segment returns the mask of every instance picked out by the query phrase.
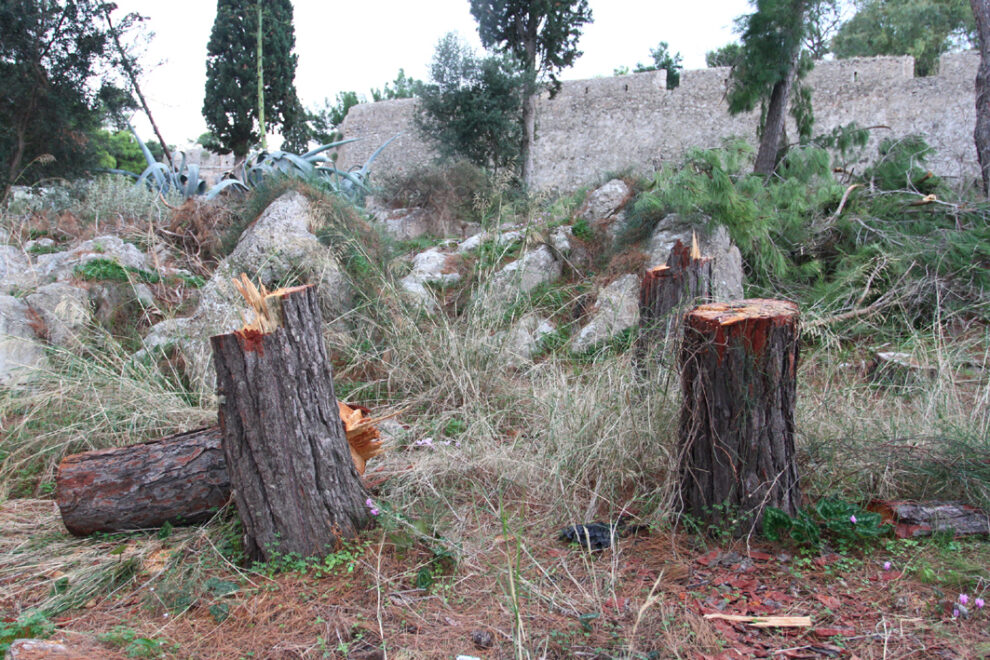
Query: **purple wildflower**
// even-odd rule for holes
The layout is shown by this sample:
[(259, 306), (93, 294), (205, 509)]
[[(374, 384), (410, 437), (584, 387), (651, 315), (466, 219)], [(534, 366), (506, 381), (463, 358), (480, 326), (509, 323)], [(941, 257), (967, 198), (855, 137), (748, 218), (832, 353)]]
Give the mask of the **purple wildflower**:
[(976, 608), (981, 609), (985, 606), (985, 602), (983, 598), (978, 597), (974, 600), (974, 604)]
[(890, 571), (892, 567), (892, 565), (890, 561), (886, 561), (883, 565), (883, 570), (886, 571)]
[(856, 516), (855, 515), (851, 515), (849, 519), (851, 523), (855, 525), (857, 522)]
[(958, 598), (959, 603), (963, 605), (967, 604), (969, 599), (968, 595), (965, 593), (961, 593)]

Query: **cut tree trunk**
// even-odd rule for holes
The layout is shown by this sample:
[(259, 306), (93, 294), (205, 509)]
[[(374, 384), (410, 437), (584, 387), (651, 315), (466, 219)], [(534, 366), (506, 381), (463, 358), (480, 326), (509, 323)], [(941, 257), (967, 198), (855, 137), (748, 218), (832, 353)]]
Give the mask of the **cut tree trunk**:
[(367, 496), (351, 456), (332, 385), (332, 370), (323, 344), (321, 315), (315, 287), (310, 286), (281, 290), (263, 300), (274, 319), (265, 324), (211, 337), (217, 375), (220, 423), (223, 434), (223, 445), (237, 509), (245, 530), (245, 550), (251, 557), (265, 561), (292, 553), (302, 557), (322, 556), (336, 549), (341, 538), (353, 538), (368, 519)]
[(680, 492), (684, 513), (707, 529), (727, 530), (739, 536), (751, 532), (761, 521), (764, 508), (772, 505), (794, 516), (801, 501), (794, 452), (794, 411), (798, 354), (797, 305), (788, 301), (753, 299), (729, 303), (711, 303), (694, 308), (685, 316), (683, 341), (680, 355), (683, 398), (679, 431), (680, 455)]
[(934, 533), (947, 533), (958, 536), (975, 535), (990, 535), (990, 517), (987, 513), (976, 508), (957, 502), (923, 502), (874, 500), (867, 508), (881, 514), (884, 522), (895, 526), (895, 534), (900, 538), (910, 538), (928, 536)]
[(56, 478), (56, 498), (65, 526), (71, 534), (82, 536), (97, 532), (116, 532), (160, 527), (166, 523), (191, 523), (206, 520), (229, 500), (230, 488), (219, 428), (211, 427), (125, 447), (94, 451), (68, 456), (61, 461)]
[(712, 299), (712, 262), (710, 257), (703, 257), (694, 249), (688, 247), (678, 240), (673, 247), (665, 265), (648, 270), (642, 281), (640, 295), (640, 325), (644, 335), (652, 339), (663, 339), (675, 333), (679, 315), (675, 313), (681, 308)]

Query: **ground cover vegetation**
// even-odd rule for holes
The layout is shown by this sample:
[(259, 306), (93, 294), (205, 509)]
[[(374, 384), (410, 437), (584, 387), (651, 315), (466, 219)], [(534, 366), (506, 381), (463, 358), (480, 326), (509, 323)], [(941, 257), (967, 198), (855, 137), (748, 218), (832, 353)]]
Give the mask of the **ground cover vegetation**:
[[(53, 349), (33, 388), (0, 394), (4, 438), (0, 478), (4, 496), (2, 643), (19, 635), (71, 630), (92, 634), (107, 652), (134, 657), (231, 657), (250, 651), (318, 657), (354, 657), (383, 650), (396, 657), (442, 657), (461, 652), (520, 657), (688, 657), (736, 649), (754, 655), (793, 647), (820, 658), (845, 650), (865, 657), (882, 649), (987, 649), (985, 611), (973, 604), (989, 590), (987, 547), (980, 541), (893, 538), (863, 507), (873, 498), (943, 498), (990, 506), (986, 275), (990, 261), (986, 204), (925, 173), (921, 139), (885, 143), (866, 165), (833, 172), (837, 152), (814, 146), (791, 149), (772, 179), (749, 173), (754, 153), (740, 144), (699, 152), (636, 183), (626, 228), (612, 247), (574, 217), (585, 196), (531, 198), (466, 164), (391, 182), (378, 194), (402, 206), (414, 201), (489, 227), (522, 223), (532, 237), (508, 251), (491, 248), (466, 262), (476, 275), (443, 292), (444, 309), (427, 316), (396, 292), (408, 252), (425, 246), (386, 239), (356, 210), (310, 182), (276, 179), (223, 210), (201, 205), (198, 215), (215, 215), (214, 234), (235, 233), (289, 187), (304, 192), (319, 208), (318, 236), (339, 256), (359, 290), (349, 339), (328, 333), (338, 395), (380, 411), (403, 411), (388, 452), (367, 474), (376, 525), (326, 558), (287, 557), (265, 565), (244, 564), (235, 512), (224, 509), (209, 525), (79, 540), (66, 536), (49, 500), (56, 460), (71, 451), (130, 443), (206, 423), (216, 414), (212, 396), (191, 390), (171, 360), (135, 361), (119, 334), (94, 328), (89, 349), (80, 354)], [(644, 364), (634, 334), (581, 356), (567, 350), (567, 337), (582, 323), (587, 293), (640, 248), (653, 223), (669, 212), (722, 219), (744, 254), (749, 294), (800, 300), (805, 327), (799, 376), (798, 453), (807, 507), (799, 518), (771, 517), (766, 535), (740, 545), (717, 528), (698, 530), (675, 515), (677, 391), (675, 345), (651, 346)], [(501, 307), (470, 302), (500, 265), (532, 248), (555, 226), (574, 224), (576, 239), (599, 247), (595, 258), (568, 266), (564, 278)], [(509, 368), (492, 348), (492, 337), (534, 308), (555, 317), (559, 329), (529, 363)], [(98, 186), (54, 208), (6, 212), (4, 228), (35, 237), (71, 215), (81, 237), (91, 230)], [(635, 533), (590, 556), (557, 540), (562, 521), (617, 520), (624, 515)], [(151, 198), (121, 215), (121, 235), (148, 242), (147, 213), (159, 226), (203, 222)], [(756, 629), (700, 615), (720, 609), (730, 613), (812, 615), (814, 633)], [(888, 371), (872, 362), (877, 345), (908, 353), (926, 370)], [(198, 259), (178, 242), (166, 246), (189, 263)], [(934, 191), (940, 203), (917, 204)]]
[[(171, 276), (98, 258), (73, 271), (73, 281), (150, 286), (155, 301), (92, 321), (73, 350), (51, 346), (27, 385), (0, 390), (0, 651), (22, 636), (85, 639), (100, 657), (451, 657), (458, 654), (514, 658), (815, 657), (980, 657), (990, 652), (985, 601), (990, 591), (990, 548), (984, 539), (898, 538), (868, 506), (873, 499), (945, 499), (990, 508), (990, 206), (972, 187), (942, 180), (924, 168), (930, 149), (919, 135), (868, 142), (864, 130), (852, 126), (775, 151), (771, 171), (752, 173), (759, 153), (740, 141), (696, 151), (646, 177), (619, 173), (632, 192), (615, 238), (581, 215), (589, 188), (562, 197), (529, 194), (492, 155), (439, 165), (406, 177), (379, 176), (374, 196), (385, 207), (417, 206), (490, 232), (477, 249), (452, 259), (461, 281), (433, 288), (439, 306), (432, 313), (410, 302), (399, 287), (417, 253), (445, 243), (439, 236), (398, 241), (321, 179), (272, 176), (221, 203), (167, 198), (112, 176), (61, 186), (36, 197), (11, 200), (0, 215), (0, 228), (35, 255), (56, 253), (109, 231), (182, 272)], [(76, 539), (66, 533), (52, 502), (57, 462), (71, 452), (130, 444), (211, 423), (216, 417), (216, 396), (191, 384), (178, 351), (145, 351), (141, 338), (155, 321), (186, 316), (195, 307), (202, 285), (269, 204), (287, 191), (301, 192), (315, 209), (310, 228), (354, 287), (354, 307), (324, 331), (338, 397), (396, 417), (385, 454), (367, 467), (368, 509), (375, 524), (325, 557), (279, 555), (263, 565), (246, 561), (236, 510), (228, 504), (207, 524)], [(651, 343), (634, 328), (578, 354), (569, 346), (592, 312), (592, 293), (624, 273), (641, 274), (652, 229), (673, 213), (705, 230), (720, 222), (743, 254), (747, 295), (795, 300), (803, 314), (795, 440), (804, 501), (795, 516), (771, 511), (758, 535), (735, 539), (732, 510), (722, 511), (726, 524), (703, 525), (677, 514), (679, 376), (676, 339)], [(549, 245), (553, 231), (567, 228), (577, 249), (565, 259), (561, 278), (523, 293), (488, 286), (503, 266)], [(509, 363), (502, 352), (506, 330), (534, 311), (556, 323), (529, 359)], [(811, 616), (810, 628), (755, 627), (705, 614)], [(592, 554), (560, 540), (561, 527), (593, 521), (606, 549)], [(484, 71), (484, 63), (458, 50), (454, 88)], [(739, 63), (750, 43), (712, 55), (715, 63)], [(908, 356), (895, 363), (880, 361), (878, 351)], [(778, 80), (760, 79), (771, 97)], [(294, 271), (277, 284), (300, 283)]]

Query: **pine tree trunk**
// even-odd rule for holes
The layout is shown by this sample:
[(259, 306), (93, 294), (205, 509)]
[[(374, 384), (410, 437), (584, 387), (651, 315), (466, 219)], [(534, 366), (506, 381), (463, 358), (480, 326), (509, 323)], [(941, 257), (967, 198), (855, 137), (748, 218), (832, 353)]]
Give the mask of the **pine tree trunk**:
[(684, 513), (696, 521), (738, 534), (750, 533), (761, 521), (764, 508), (771, 505), (793, 515), (801, 504), (794, 445), (794, 411), (798, 354), (797, 305), (786, 301), (753, 299), (729, 303), (709, 303), (687, 313), (680, 359), (683, 395), (679, 433), (681, 496)]
[(162, 527), (166, 522), (174, 524), (202, 522), (228, 501), (230, 488), (219, 428), (211, 427), (130, 446), (88, 452), (68, 456), (60, 462), (56, 479), (56, 498), (65, 526), (71, 534), (82, 536), (97, 532), (114, 532)]
[(974, 137), (982, 178), (982, 187), (984, 196), (990, 195), (990, 0), (970, 0), (977, 28), (980, 56), (980, 62), (975, 83), (976, 99), (976, 125), (974, 131)]
[(754, 166), (754, 173), (758, 174), (769, 175), (775, 170), (781, 148), (781, 139), (785, 131), (787, 111), (790, 93), (795, 79), (800, 49), (793, 56), (787, 74), (784, 79), (780, 80), (773, 86), (767, 109), (765, 124)]
[(250, 557), (267, 561), (278, 555), (321, 556), (333, 551), (341, 538), (353, 538), (368, 519), (364, 489), (352, 459), (339, 414), (332, 382), (332, 372), (321, 334), (321, 315), (315, 287), (292, 288), (279, 294), (281, 326), (269, 333), (247, 329), (211, 338), (217, 375), (223, 444), (237, 508), (245, 530), (245, 548)]
[(678, 240), (672, 248), (665, 265), (647, 271), (641, 283), (640, 300), (640, 325), (643, 336), (655, 340), (661, 340), (676, 334), (679, 315), (674, 313), (680, 308), (712, 299), (712, 262), (710, 257), (692, 257), (690, 248)]
[(532, 154), (533, 142), (535, 138), (535, 111), (536, 95), (532, 93), (525, 95), (522, 106), (522, 123), (523, 132), (520, 152), (521, 166), (521, 177), (525, 185), (530, 186), (533, 166)]

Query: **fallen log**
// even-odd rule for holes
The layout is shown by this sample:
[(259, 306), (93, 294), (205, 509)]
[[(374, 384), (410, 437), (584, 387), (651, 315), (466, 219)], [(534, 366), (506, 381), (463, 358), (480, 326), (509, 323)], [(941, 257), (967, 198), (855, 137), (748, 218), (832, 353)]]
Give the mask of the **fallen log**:
[[(231, 490), (218, 425), (124, 447), (98, 450), (68, 456), (61, 461), (56, 478), (56, 499), (66, 527), (73, 535), (84, 536), (96, 532), (117, 532), (159, 528), (165, 524), (193, 524), (207, 519), (230, 498)], [(376, 423), (391, 416), (371, 418), (371, 411), (362, 406), (338, 401), (338, 407), (356, 470), (363, 475), (368, 460), (383, 453), (384, 449)]]
[(226, 503), (230, 495), (230, 485), (223, 453), (219, 427), (210, 427), (125, 447), (92, 451), (68, 456), (60, 462), (56, 479), (56, 499), (64, 524), (70, 533), (81, 537), (96, 532), (114, 532), (161, 527), (167, 522), (172, 524), (202, 522)]
[(894, 525), (895, 533), (899, 538), (910, 538), (928, 536), (934, 533), (947, 533), (959, 536), (974, 535), (990, 535), (990, 517), (987, 513), (976, 508), (957, 502), (934, 501), (926, 502), (873, 500), (868, 506), (868, 510), (881, 514), (883, 523)]

